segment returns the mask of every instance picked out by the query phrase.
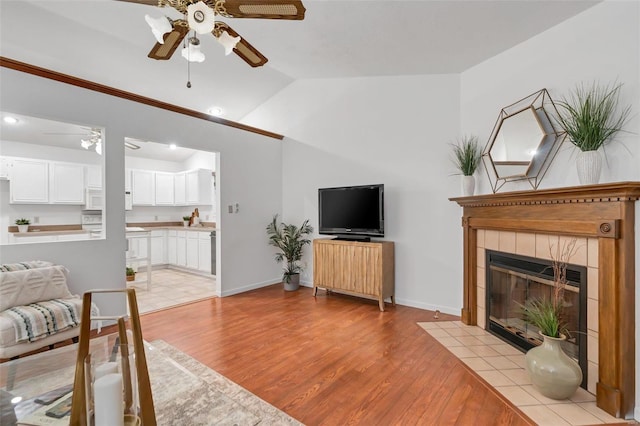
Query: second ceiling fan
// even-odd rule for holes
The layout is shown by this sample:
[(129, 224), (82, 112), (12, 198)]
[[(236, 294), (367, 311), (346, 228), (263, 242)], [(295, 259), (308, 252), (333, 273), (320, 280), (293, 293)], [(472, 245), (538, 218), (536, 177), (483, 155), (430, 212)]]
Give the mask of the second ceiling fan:
[(241, 58), (252, 67), (258, 67), (264, 65), (268, 59), (224, 22), (215, 20), (216, 15), (228, 18), (248, 18), (300, 20), (304, 19), (305, 9), (301, 0), (138, 0), (119, 0), (133, 3), (137, 3), (163, 7), (169, 6), (181, 13), (185, 18), (173, 20), (167, 17), (153, 18), (148, 15), (145, 17), (158, 41), (147, 55), (151, 58), (161, 60), (169, 60), (191, 30), (194, 34), (186, 39), (187, 43), (181, 54), (191, 62), (201, 62), (205, 57), (199, 50), (199, 40), (196, 35), (211, 33), (225, 48), (226, 54), (233, 52)]

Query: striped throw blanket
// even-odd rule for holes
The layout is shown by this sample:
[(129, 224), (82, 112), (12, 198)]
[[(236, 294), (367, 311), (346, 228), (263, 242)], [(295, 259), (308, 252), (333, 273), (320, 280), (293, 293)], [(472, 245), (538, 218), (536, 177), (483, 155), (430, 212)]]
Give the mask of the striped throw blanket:
[(24, 342), (28, 341), (31, 342), (79, 325), (79, 317), (75, 305), (62, 299), (53, 299), (48, 301), (44, 301), (22, 306), (13, 307), (3, 311), (0, 315), (12, 320), (16, 333), (16, 343)]

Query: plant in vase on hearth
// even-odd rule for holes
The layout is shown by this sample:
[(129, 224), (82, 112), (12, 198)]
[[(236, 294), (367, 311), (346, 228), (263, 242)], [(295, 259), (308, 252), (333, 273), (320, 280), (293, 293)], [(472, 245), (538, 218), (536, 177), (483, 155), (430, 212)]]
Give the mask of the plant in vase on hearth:
[(461, 175), (462, 194), (465, 196), (470, 196), (474, 194), (475, 186), (475, 179), (473, 175), (480, 165), (482, 155), (477, 136), (463, 136), (454, 144), (450, 144), (453, 151), (452, 161), (458, 170)]
[(304, 246), (310, 244), (310, 240), (305, 237), (313, 232), (313, 228), (308, 224), (309, 220), (305, 220), (300, 227), (282, 222), (278, 224), (278, 215), (276, 214), (266, 228), (267, 234), (269, 237), (269, 245), (276, 247), (281, 251), (275, 254), (275, 261), (279, 263), (284, 262), (283, 279), (284, 289), (288, 291), (298, 290), (299, 286), (300, 275), (302, 268), (299, 263), (302, 257), (302, 253)]
[(567, 265), (570, 259), (576, 252), (576, 240), (572, 239), (562, 245), (558, 242), (555, 251), (550, 246), (550, 252), (552, 260), (553, 278), (552, 290), (550, 296), (529, 300), (522, 306), (523, 320), (537, 328), (543, 339), (542, 344), (529, 350), (526, 355), (526, 367), (534, 387), (543, 395), (550, 398), (560, 400), (571, 397), (580, 385), (583, 377), (579, 364), (565, 353), (561, 346), (570, 334), (564, 319), (564, 309), (567, 305), (564, 295), (564, 291), (567, 284)]
[(599, 182), (601, 171), (601, 158), (600, 149), (604, 150), (605, 145), (612, 140), (615, 135), (622, 130), (628, 120), (631, 109), (630, 105), (623, 108), (618, 107), (620, 91), (622, 84), (616, 84), (609, 86), (603, 86), (593, 83), (589, 88), (582, 85), (577, 86), (568, 96), (557, 102), (559, 109), (557, 120), (560, 126), (566, 133), (570, 141), (580, 150), (576, 162), (579, 180), (581, 184), (595, 184)]

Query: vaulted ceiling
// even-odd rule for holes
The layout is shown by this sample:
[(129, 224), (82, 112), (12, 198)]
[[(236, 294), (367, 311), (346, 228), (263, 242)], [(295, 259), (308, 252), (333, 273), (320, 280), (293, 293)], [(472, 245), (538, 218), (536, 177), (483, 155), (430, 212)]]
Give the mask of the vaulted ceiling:
[(303, 21), (252, 19), (222, 19), (268, 58), (269, 62), (261, 68), (252, 68), (234, 55), (225, 56), (223, 49), (210, 35), (201, 36), (202, 50), (206, 56), (205, 62), (190, 64), (192, 88), (186, 88), (188, 72), (187, 62), (177, 53), (168, 61), (157, 61), (146, 57), (155, 40), (144, 19), (144, 15), (180, 17), (175, 10), (111, 0), (60, 1), (1, 0), (0, 5), (0, 55), (203, 112), (214, 105), (223, 108), (226, 118), (237, 121), (295, 80), (309, 78), (345, 78), (400, 75), (459, 73), (593, 6), (597, 1), (566, 1), (548, 0), (492, 1), (487, 0), (449, 1), (356, 0), (352, 1), (324, 0), (302, 0), (307, 10)]

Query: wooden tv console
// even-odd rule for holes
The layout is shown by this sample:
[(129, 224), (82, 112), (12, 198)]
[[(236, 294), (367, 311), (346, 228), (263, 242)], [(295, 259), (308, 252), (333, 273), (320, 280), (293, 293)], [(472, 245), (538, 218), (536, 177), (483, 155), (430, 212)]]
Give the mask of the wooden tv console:
[(375, 242), (362, 242), (331, 239), (314, 239), (313, 244), (313, 266), (314, 296), (316, 296), (318, 287), (331, 291), (334, 290), (350, 294), (375, 297), (378, 301), (380, 310), (384, 312), (384, 300), (389, 297), (393, 306), (395, 303), (394, 295), (395, 283), (394, 252), (394, 243), (389, 241)]

